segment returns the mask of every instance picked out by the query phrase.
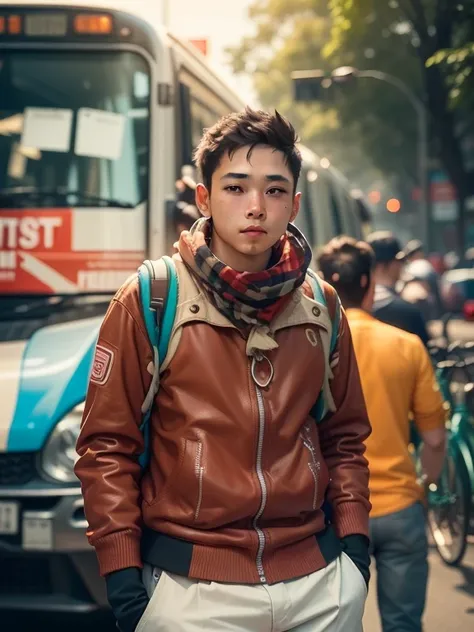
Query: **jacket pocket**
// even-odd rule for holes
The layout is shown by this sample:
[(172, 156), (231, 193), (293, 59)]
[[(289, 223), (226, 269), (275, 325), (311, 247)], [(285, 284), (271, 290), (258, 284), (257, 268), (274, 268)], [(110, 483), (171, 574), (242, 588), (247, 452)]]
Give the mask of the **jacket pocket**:
[(206, 490), (206, 464), (205, 460), (206, 452), (204, 442), (200, 434), (193, 438), (189, 438), (183, 441), (182, 453), (178, 463), (164, 483), (163, 489), (157, 496), (160, 514), (166, 519), (187, 526), (193, 526), (204, 521), (203, 513)]
[(201, 436), (195, 439), (187, 439), (185, 442), (185, 451), (180, 470), (172, 482), (174, 490), (179, 494), (178, 501), (185, 513), (183, 517), (185, 521), (189, 523), (198, 522), (200, 517), (203, 501), (205, 477), (204, 448)]
[(151, 619), (155, 618), (156, 602), (159, 597), (159, 591), (162, 587), (162, 585), (166, 578), (165, 572), (160, 569), (145, 564), (143, 571), (143, 581), (150, 599), (146, 608), (135, 629), (135, 632), (140, 632)]
[[(163, 464), (158, 465), (152, 460), (149, 468), (146, 469), (142, 482), (142, 493), (143, 499), (148, 506), (152, 507), (159, 501), (166, 496), (169, 489), (179, 476), (184, 461), (186, 456), (187, 440), (181, 439), (177, 445), (177, 455), (162, 472)], [(157, 452), (159, 455), (161, 446), (158, 446)]]
[[(344, 568), (347, 564), (347, 571), (350, 567), (350, 571), (355, 576), (360, 588), (362, 591), (364, 598), (366, 598), (368, 593), (368, 587), (364, 578), (361, 572), (355, 563), (348, 554), (343, 551), (341, 554), (341, 563), (343, 567), (342, 572), (345, 572)], [(348, 581), (348, 585), (352, 584)]]
[(199, 518), (203, 497), (203, 491), (204, 475), (205, 469), (203, 463), (203, 445), (201, 440), (197, 441), (198, 442), (193, 442), (195, 447), (194, 460), (194, 473), (197, 480), (197, 496), (195, 509), (194, 514), (194, 519), (196, 522)]
[(324, 496), (328, 482), (328, 474), (326, 465), (321, 455), (319, 444), (317, 437), (317, 429), (313, 421), (307, 422), (301, 432), (300, 437), (306, 450), (308, 458), (307, 465), (313, 480), (313, 486), (312, 509), (315, 510), (319, 508), (324, 500)]

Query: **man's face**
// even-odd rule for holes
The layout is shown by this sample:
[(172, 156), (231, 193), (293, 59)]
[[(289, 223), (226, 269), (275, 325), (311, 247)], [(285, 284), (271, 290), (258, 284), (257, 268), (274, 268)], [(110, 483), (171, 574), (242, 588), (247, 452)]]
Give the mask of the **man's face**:
[(294, 180), (283, 153), (265, 145), (254, 147), (249, 160), (248, 155), (249, 147), (242, 147), (231, 156), (225, 155), (212, 177), (211, 193), (202, 185), (198, 185), (197, 196), (198, 205), (203, 214), (213, 218), (213, 232), (212, 247), (215, 255), (225, 263), (239, 271), (255, 271), (264, 269), (268, 263), (272, 247), (286, 231), (288, 223), (294, 220), (299, 210), (300, 194), (294, 195)]

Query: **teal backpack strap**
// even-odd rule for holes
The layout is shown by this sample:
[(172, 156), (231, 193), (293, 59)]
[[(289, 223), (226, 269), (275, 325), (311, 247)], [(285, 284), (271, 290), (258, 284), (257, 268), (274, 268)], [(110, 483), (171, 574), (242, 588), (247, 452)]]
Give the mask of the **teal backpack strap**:
[[(314, 301), (316, 301), (325, 307), (327, 307), (325, 296), (319, 277), (312, 269), (308, 269), (307, 274), (307, 278), (309, 281), (313, 294)], [(341, 306), (339, 297), (337, 297), (335, 314), (332, 320), (332, 325), (330, 349), (330, 356), (334, 351), (336, 346), (341, 314)]]
[[(151, 302), (151, 283), (154, 276), (154, 269), (151, 261), (145, 260), (138, 269), (139, 291), (143, 317), (147, 332), (148, 337), (154, 351), (158, 351), (159, 334), (158, 325), (159, 319), (152, 309)], [(167, 273), (167, 268), (161, 271), (165, 273), (164, 280), (168, 284)]]
[[(307, 274), (307, 278), (312, 289), (314, 300), (327, 308), (327, 304), (322, 286), (322, 285), (318, 276), (315, 272), (308, 268)], [(336, 348), (341, 315), (341, 306), (339, 297), (337, 297), (335, 313), (332, 320), (331, 327), (331, 336), (328, 361), (330, 364), (330, 359)], [(319, 424), (325, 416), (327, 411), (322, 392), (321, 392), (318, 397), (317, 401), (311, 413)]]
[(318, 276), (313, 270), (309, 269), (307, 271), (307, 278), (311, 286), (312, 291), (314, 300), (323, 305), (326, 306), (326, 301), (324, 293)]
[(334, 352), (337, 344), (338, 334), (340, 324), (341, 314), (341, 305), (340, 301), (339, 296), (337, 296), (335, 313), (332, 322), (332, 328), (330, 348), (330, 357)]
[(167, 295), (162, 316), (161, 327), (161, 335), (159, 338), (159, 357), (161, 362), (166, 356), (168, 351), (169, 343), (175, 319), (178, 300), (178, 279), (174, 260), (167, 256), (161, 258), (164, 260), (168, 271), (168, 282)]
[(140, 458), (140, 462), (143, 468), (147, 464), (149, 455), (149, 421), (159, 382), (160, 365), (167, 353), (176, 313), (178, 294), (178, 282), (176, 268), (173, 260), (169, 257), (163, 257), (156, 261), (147, 260), (138, 268), (139, 292), (143, 318), (146, 328), (148, 337), (153, 350), (153, 377), (145, 399), (142, 405), (142, 420), (141, 429), (145, 439), (145, 449)]

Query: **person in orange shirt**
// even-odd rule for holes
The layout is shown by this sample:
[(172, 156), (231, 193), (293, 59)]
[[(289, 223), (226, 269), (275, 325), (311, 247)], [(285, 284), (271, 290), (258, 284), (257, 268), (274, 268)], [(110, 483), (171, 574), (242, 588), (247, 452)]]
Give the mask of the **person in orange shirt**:
[(321, 276), (337, 290), (348, 318), (372, 431), (366, 442), (366, 457), (369, 461), (370, 479), (369, 485), (372, 507), (370, 522), (371, 550), (376, 562), (378, 603), (384, 632), (421, 632), (428, 576), (426, 522), (423, 504), (424, 491), (417, 479), (414, 462), (409, 451), (411, 413), (423, 441), (423, 480), (428, 484), (439, 479), (445, 453), (445, 411), (429, 356), (418, 336), (378, 321), (371, 314), (375, 288), (374, 274), (375, 256), (369, 244), (347, 237), (337, 237), (324, 247), (318, 257)]

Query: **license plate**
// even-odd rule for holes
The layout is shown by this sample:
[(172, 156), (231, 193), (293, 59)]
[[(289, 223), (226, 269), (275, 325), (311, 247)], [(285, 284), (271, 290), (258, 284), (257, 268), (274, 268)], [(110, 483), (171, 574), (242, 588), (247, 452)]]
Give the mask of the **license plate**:
[(14, 535), (18, 533), (19, 527), (19, 504), (14, 502), (0, 502), (0, 535)]
[(53, 546), (53, 539), (52, 522), (48, 519), (29, 517), (24, 517), (22, 527), (22, 538), (23, 548), (26, 550), (52, 550)]

